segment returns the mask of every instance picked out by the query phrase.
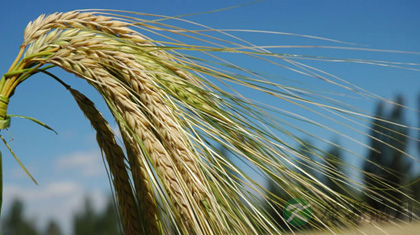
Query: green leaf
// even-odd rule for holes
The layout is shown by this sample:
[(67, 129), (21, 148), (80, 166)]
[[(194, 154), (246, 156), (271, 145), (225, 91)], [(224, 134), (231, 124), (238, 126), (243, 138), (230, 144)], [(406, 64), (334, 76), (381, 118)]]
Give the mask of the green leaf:
[(38, 184), (37, 182), (27, 169), (22, 163), (13, 151), (9, 145), (6, 141), (3, 136), (0, 135), (0, 137), (10, 152), (16, 160), (21, 167), (25, 172), (32, 180), (37, 186)]
[(56, 134), (58, 135), (58, 133), (53, 129), (49, 126), (42, 122), (34, 118), (20, 115), (8, 115), (8, 117), (15, 117), (27, 119), (34, 122), (39, 125), (40, 125), (45, 128), (52, 131)]

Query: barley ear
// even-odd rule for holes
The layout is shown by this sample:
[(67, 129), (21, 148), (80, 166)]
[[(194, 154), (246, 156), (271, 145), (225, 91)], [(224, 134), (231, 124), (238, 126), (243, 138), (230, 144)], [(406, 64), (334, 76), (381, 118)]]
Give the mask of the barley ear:
[(139, 224), (140, 218), (138, 212), (132, 189), (126, 167), (124, 161), (125, 157), (123, 151), (120, 146), (116, 143), (114, 135), (108, 123), (97, 109), (92, 101), (75, 89), (69, 88), (69, 90), (79, 106), (97, 133), (97, 141), (108, 162), (112, 180), (116, 193), (122, 219), (122, 223), (124, 228), (125, 234), (129, 235), (134, 234), (132, 235), (142, 234), (142, 230)]

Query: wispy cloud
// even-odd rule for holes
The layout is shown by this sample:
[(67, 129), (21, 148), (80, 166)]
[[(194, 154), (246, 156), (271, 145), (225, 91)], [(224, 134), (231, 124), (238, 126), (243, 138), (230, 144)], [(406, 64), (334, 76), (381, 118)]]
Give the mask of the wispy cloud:
[(66, 155), (59, 158), (54, 162), (54, 168), (58, 171), (71, 171), (77, 174), (81, 174), (83, 176), (93, 177), (94, 176), (104, 176), (105, 178), (106, 173), (102, 159), (101, 153), (97, 150), (90, 150), (92, 151), (81, 152), (77, 152)]

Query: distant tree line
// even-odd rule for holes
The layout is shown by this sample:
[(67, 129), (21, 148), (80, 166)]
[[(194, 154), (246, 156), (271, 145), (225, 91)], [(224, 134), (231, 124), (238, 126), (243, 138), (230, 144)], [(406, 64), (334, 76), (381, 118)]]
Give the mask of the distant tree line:
[[(113, 235), (122, 234), (120, 228), (115, 206), (111, 197), (109, 199), (104, 209), (100, 211), (94, 211), (93, 204), (89, 197), (86, 197), (83, 208), (73, 216), (72, 229), (72, 234), (77, 235)], [(39, 229), (36, 225), (35, 221), (27, 218), (25, 214), (25, 208), (23, 203), (20, 199), (15, 199), (7, 213), (2, 216), (1, 231), (3, 235), (64, 235), (63, 230), (56, 220), (52, 219), (48, 222), (45, 228)]]
[[(325, 187), (318, 187), (331, 197), (343, 197), (350, 198), (355, 201), (357, 209), (349, 213), (355, 218), (359, 215), (363, 214), (373, 220), (410, 220), (420, 215), (419, 205), (408, 197), (420, 202), (420, 173), (413, 172), (411, 168), (420, 159), (420, 131), (410, 134), (406, 122), (404, 103), (402, 96), (397, 96), (393, 104), (378, 103), (374, 117), (370, 122), (369, 149), (366, 153), (363, 164), (358, 167), (363, 176), (358, 184), (353, 177), (348, 176), (348, 172), (352, 171), (349, 164), (345, 161), (343, 151), (338, 140), (331, 141), (331, 145), (327, 150), (322, 150), (311, 144), (309, 140), (301, 142), (297, 150), (299, 156), (296, 161), (295, 166), (297, 171), (302, 172), (302, 176), (319, 180)], [(274, 181), (268, 180), (268, 191), (278, 196), (279, 201), (266, 206), (272, 218), (277, 221), (278, 225), (285, 228), (294, 228), (285, 222), (282, 214), (285, 203), (292, 198), (279, 188)], [(330, 211), (322, 211), (322, 223), (339, 224), (338, 208), (331, 208)], [(406, 155), (411, 140), (416, 146), (416, 151), (413, 155), (417, 160), (412, 159)], [(304, 226), (300, 226), (299, 229), (313, 228), (313, 224)], [(329, 187), (340, 196), (324, 188)], [(417, 120), (420, 128), (420, 113)], [(420, 95), (418, 102), (420, 111)], [(362, 208), (369, 208), (365, 212)]]

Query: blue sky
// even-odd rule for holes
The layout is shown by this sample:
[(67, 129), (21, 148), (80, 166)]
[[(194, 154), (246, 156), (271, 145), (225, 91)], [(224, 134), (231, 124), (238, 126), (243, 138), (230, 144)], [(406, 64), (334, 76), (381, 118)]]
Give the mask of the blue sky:
[[(9, 142), (16, 153), (38, 181), (39, 185), (35, 186), (19, 167), (5, 147), (0, 146), (4, 163), (4, 212), (8, 208), (11, 198), (17, 195), (26, 201), (30, 216), (36, 216), (41, 223), (50, 217), (58, 218), (63, 224), (78, 205), (85, 194), (93, 194), (99, 207), (109, 191), (109, 185), (95, 140), (94, 132), (66, 90), (47, 77), (38, 75), (19, 86), (9, 105), (9, 113), (34, 117), (53, 127), (60, 134), (56, 135), (25, 120), (14, 120), (9, 130), (15, 140)], [(214, 13), (185, 17), (188, 19), (214, 28), (225, 29), (244, 29), (265, 30), (319, 36), (359, 44), (366, 48), (371, 48), (420, 52), (420, 3), (416, 1), (354, 1), (268, 0), (255, 4)], [(6, 72), (17, 52), (23, 37), (23, 31), (28, 22), (42, 14), (79, 9), (99, 8), (106, 9), (118, 9), (173, 16), (213, 10), (248, 2), (228, 0), (198, 1), (189, 0), (121, 1), (54, 1), (41, 0), (37, 1), (4, 1), (0, 10), (0, 71)], [(397, 94), (404, 94), (408, 106), (417, 107), (416, 99), (420, 91), (419, 72), (373, 66), (336, 63), (314, 63), (314, 65), (388, 99), (392, 99)], [(342, 58), (354, 58), (375, 59), (419, 63), (419, 55), (395, 53), (368, 53), (359, 51), (306, 49), (279, 49), (275, 52), (331, 56)], [(322, 45), (345, 46), (312, 39), (303, 39), (298, 37), (249, 33), (235, 33), (239, 36), (259, 45)], [(103, 102), (94, 90), (72, 75), (56, 70), (57, 74), (76, 88), (89, 95), (106, 117), (111, 118)], [(357, 98), (348, 102), (371, 113), (376, 103), (375, 100)], [(238, 62), (253, 69), (270, 73), (281, 73), (281, 70), (276, 70), (244, 60)], [(358, 145), (340, 137), (340, 143), (362, 154), (366, 151)], [(418, 125), (415, 112), (407, 113), (407, 119), (411, 125)], [(321, 83), (313, 83), (309, 80), (307, 84), (320, 88), (327, 89), (332, 87)], [(353, 137), (366, 143), (367, 138), (360, 134), (347, 132)], [(328, 139), (332, 139), (336, 136), (328, 131), (319, 134)], [(293, 79), (301, 78), (287, 72), (281, 75)], [(1, 134), (10, 140), (9, 134), (3, 130)]]

